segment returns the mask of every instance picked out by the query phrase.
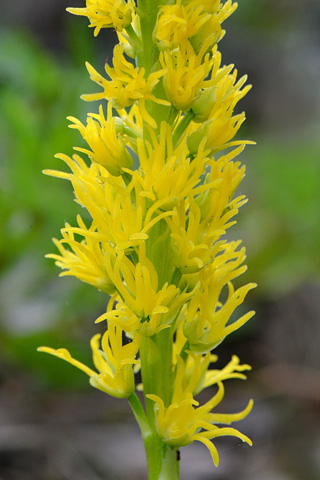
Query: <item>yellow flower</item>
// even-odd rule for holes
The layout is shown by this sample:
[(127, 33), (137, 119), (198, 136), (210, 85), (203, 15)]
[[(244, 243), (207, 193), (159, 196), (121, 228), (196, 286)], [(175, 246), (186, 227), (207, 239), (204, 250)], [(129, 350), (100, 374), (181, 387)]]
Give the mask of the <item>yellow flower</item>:
[(110, 262), (106, 259), (108, 273), (118, 292), (120, 299), (115, 309), (108, 307), (107, 312), (98, 318), (97, 322), (109, 319), (119, 325), (127, 332), (131, 334), (137, 331), (142, 335), (146, 336), (150, 336), (160, 331), (168, 326), (175, 318), (181, 307), (195, 293), (192, 291), (187, 293), (181, 292), (175, 285), (166, 283), (160, 288), (158, 288), (158, 276), (154, 266), (145, 255), (140, 253), (140, 262), (134, 265), (130, 259), (123, 254), (124, 253), (120, 251), (114, 263)]
[[(98, 289), (106, 293), (111, 294), (115, 292), (115, 288), (105, 268), (105, 256), (109, 254), (103, 250), (98, 240), (89, 235), (96, 230), (92, 227), (87, 229), (79, 214), (77, 218), (79, 226), (84, 233), (84, 239), (81, 243), (75, 240), (73, 230), (67, 222), (62, 230), (63, 236), (62, 240), (53, 239), (53, 240), (61, 255), (53, 254), (47, 254), (46, 257), (56, 260), (56, 265), (64, 270), (59, 276), (64, 276), (68, 275), (76, 277), (82, 281), (92, 285)], [(72, 250), (66, 249), (63, 244), (67, 244)]]
[(213, 153), (231, 146), (254, 143), (249, 141), (230, 141), (236, 134), (245, 119), (244, 112), (237, 115), (233, 115), (234, 109), (239, 100), (243, 98), (251, 88), (251, 85), (243, 86), (248, 76), (243, 76), (236, 83), (237, 77), (237, 70), (231, 73), (232, 65), (227, 67), (219, 68), (221, 56), (215, 54), (215, 65), (214, 72), (211, 73), (211, 78), (214, 79), (213, 101), (210, 101), (211, 111), (209, 111), (209, 107), (202, 106), (201, 96), (205, 95), (205, 91), (199, 92), (198, 96), (191, 108), (195, 115), (193, 121), (198, 122), (205, 120), (204, 124), (190, 135), (188, 141), (188, 146), (191, 153), (197, 152), (198, 147), (205, 136), (207, 138), (205, 145)]
[(178, 316), (177, 323), (177, 327), (173, 349), (172, 363), (175, 370), (174, 398), (182, 398), (187, 392), (196, 395), (204, 389), (231, 378), (246, 379), (246, 375), (241, 372), (251, 370), (251, 366), (246, 364), (241, 365), (238, 357), (233, 355), (231, 361), (221, 370), (213, 369), (209, 369), (209, 365), (218, 360), (218, 356), (208, 352), (204, 354), (195, 352), (189, 349), (189, 343), (187, 338), (184, 334), (185, 311), (188, 305), (184, 305)]
[(228, 424), (245, 418), (251, 410), (253, 405), (252, 399), (244, 410), (235, 414), (216, 414), (210, 412), (222, 401), (224, 394), (224, 388), (222, 383), (218, 381), (218, 392), (207, 402), (202, 406), (194, 399), (191, 392), (184, 393), (177, 398), (173, 397), (172, 403), (166, 408), (163, 401), (159, 396), (152, 394), (146, 396), (155, 402), (154, 408), (156, 428), (158, 433), (165, 443), (173, 447), (180, 447), (188, 445), (194, 441), (198, 441), (204, 444), (209, 450), (216, 467), (219, 462), (219, 458), (217, 450), (211, 440), (220, 436), (234, 436), (251, 445), (251, 440), (234, 428), (226, 427), (219, 428), (216, 424)]
[(213, 65), (211, 55), (207, 54), (209, 43), (205, 41), (198, 55), (195, 54), (193, 48), (189, 42), (185, 41), (180, 47), (171, 51), (165, 51), (160, 53), (160, 62), (163, 69), (168, 70), (163, 79), (163, 83), (167, 97), (173, 106), (179, 110), (188, 111), (201, 88), (207, 88), (212, 86), (212, 82), (206, 79)]
[(225, 241), (220, 240), (221, 236), (225, 234), (226, 230), (236, 222), (230, 220), (238, 213), (238, 209), (246, 202), (246, 198), (242, 195), (232, 198), (237, 187), (244, 175), (244, 169), (239, 163), (230, 161), (239, 153), (240, 148), (220, 157), (217, 161), (213, 159), (206, 162), (210, 167), (210, 172), (206, 177), (202, 185), (202, 191), (194, 198), (181, 202), (174, 208), (177, 214), (167, 218), (166, 221), (170, 228), (173, 249), (175, 254), (174, 261), (176, 266), (184, 273), (195, 273), (213, 261), (215, 255), (219, 255), (224, 248)]
[[(209, 266), (201, 270), (200, 275), (200, 288), (190, 301), (185, 312), (184, 335), (189, 339), (190, 350), (200, 353), (210, 351), (222, 342), (225, 337), (240, 327), (245, 323), (253, 316), (255, 312), (251, 311), (243, 315), (231, 324), (228, 323), (231, 316), (235, 310), (243, 301), (249, 290), (256, 287), (256, 284), (250, 283), (235, 290), (232, 284), (232, 280), (241, 274), (246, 270), (246, 266), (240, 266), (245, 258), (245, 254), (244, 249), (236, 250), (240, 242), (231, 242), (224, 246), (220, 253)], [(228, 296), (222, 305), (220, 300), (222, 288), (227, 284), (228, 286)]]
[(91, 80), (103, 87), (103, 92), (99, 93), (82, 95), (83, 99), (88, 101), (104, 99), (112, 100), (114, 107), (120, 111), (127, 107), (131, 106), (134, 102), (138, 102), (141, 115), (145, 121), (154, 128), (158, 126), (146, 109), (146, 100), (150, 100), (162, 105), (169, 105), (169, 102), (156, 97), (151, 93), (152, 91), (166, 71), (165, 69), (158, 70), (152, 73), (145, 79), (145, 68), (133, 67), (135, 66), (124, 58), (123, 51), (123, 46), (118, 44), (114, 47), (113, 64), (113, 69), (106, 62), (105, 69), (110, 79), (111, 80), (107, 80), (102, 76), (87, 62), (86, 64)]
[(109, 322), (108, 329), (102, 337), (101, 341), (102, 351), (99, 347), (100, 334), (95, 335), (91, 341), (91, 346), (94, 364), (99, 373), (91, 369), (79, 361), (74, 359), (66, 349), (62, 348), (57, 350), (47, 347), (39, 347), (38, 351), (51, 354), (68, 362), (86, 373), (90, 378), (90, 384), (94, 387), (105, 392), (114, 397), (121, 398), (127, 398), (135, 389), (133, 365), (138, 363), (136, 357), (139, 347), (139, 340), (137, 336), (131, 343), (123, 344), (122, 333), (122, 329)]
[(195, 201), (199, 205), (201, 212), (201, 222), (204, 226), (208, 225), (209, 232), (215, 229), (220, 229), (224, 231), (234, 225), (236, 221), (230, 221), (238, 212), (239, 208), (247, 202), (246, 196), (242, 195), (233, 198), (236, 190), (245, 174), (245, 167), (241, 166), (240, 162), (231, 161), (244, 150), (244, 145), (242, 145), (227, 154), (219, 157), (216, 161), (214, 158), (208, 161), (210, 168), (210, 172), (205, 179), (204, 184), (209, 184), (215, 179), (220, 179), (220, 183), (214, 188), (206, 190), (196, 197)]
[(199, 6), (197, 8), (181, 5), (181, 1), (178, 0), (175, 5), (165, 5), (161, 7), (159, 12), (156, 26), (153, 35), (154, 40), (157, 44), (160, 50), (173, 49), (181, 45), (184, 41), (198, 33), (199, 31), (208, 20), (210, 16), (207, 12), (203, 11), (203, 7)]
[[(147, 208), (147, 199), (141, 194), (141, 186), (135, 184), (134, 179), (128, 186), (121, 177), (113, 177), (101, 166), (93, 163), (89, 168), (79, 156), (75, 155), (73, 159), (63, 154), (55, 156), (61, 159), (69, 166), (73, 173), (69, 173), (45, 170), (47, 174), (70, 180), (72, 183), (77, 202), (88, 210), (93, 220), (93, 228), (88, 232), (86, 228), (78, 227), (66, 227), (69, 233), (81, 235), (85, 238), (89, 236), (101, 243), (102, 250), (111, 253), (122, 250), (129, 252), (135, 247), (145, 242), (148, 237), (149, 230), (159, 221), (169, 215), (174, 215), (173, 211), (157, 212), (157, 205)], [(135, 191), (135, 203), (131, 200)]]
[(109, 101), (107, 121), (104, 116), (102, 106), (99, 107), (99, 114), (89, 114), (86, 127), (77, 119), (71, 116), (67, 118), (74, 123), (68, 127), (78, 129), (84, 139), (88, 144), (91, 150), (77, 147), (74, 149), (85, 153), (94, 161), (105, 167), (111, 175), (119, 176), (123, 171), (123, 167), (130, 168), (133, 162), (131, 156), (126, 148), (124, 140), (117, 133), (117, 129), (116, 118), (112, 116), (112, 106)]
[(175, 369), (175, 377), (173, 395), (174, 402), (180, 402), (189, 393), (196, 395), (204, 389), (212, 386), (218, 383), (233, 378), (242, 379), (246, 379), (246, 375), (241, 372), (248, 370), (252, 370), (250, 366), (246, 364), (241, 365), (238, 357), (234, 355), (229, 363), (221, 370), (213, 370), (208, 368), (211, 363), (217, 361), (218, 357), (208, 352), (205, 355), (186, 350), (187, 357), (184, 362), (181, 356), (176, 356)]
[[(221, 29), (221, 24), (237, 9), (237, 3), (233, 3), (229, 0), (222, 5), (220, 1), (214, 0), (206, 0), (200, 2), (203, 11), (210, 15), (207, 22), (202, 27), (196, 35), (190, 39), (192, 45), (196, 53), (200, 50), (203, 43), (209, 38), (211, 47), (212, 47), (224, 37), (225, 31)], [(182, 0), (182, 3), (189, 5), (191, 7), (196, 8), (199, 4), (199, 0)]]
[(140, 195), (150, 199), (153, 203), (152, 208), (167, 209), (171, 208), (188, 196), (195, 196), (208, 189), (214, 187), (215, 181), (204, 186), (200, 184), (200, 178), (205, 168), (207, 160), (207, 151), (200, 146), (196, 156), (191, 160), (188, 156), (189, 152), (185, 142), (174, 148), (173, 143), (171, 127), (163, 121), (160, 128), (160, 132), (159, 139), (150, 129), (150, 135), (152, 139), (152, 144), (148, 141), (144, 142), (140, 139), (137, 140), (137, 148), (140, 164), (140, 169), (130, 172), (136, 183), (141, 186), (141, 190)]
[(76, 15), (87, 16), (90, 22), (90, 27), (94, 27), (94, 34), (96, 37), (102, 28), (114, 28), (120, 32), (131, 24), (133, 12), (134, 12), (135, 4), (133, 0), (86, 0), (86, 8), (67, 8), (67, 11)]

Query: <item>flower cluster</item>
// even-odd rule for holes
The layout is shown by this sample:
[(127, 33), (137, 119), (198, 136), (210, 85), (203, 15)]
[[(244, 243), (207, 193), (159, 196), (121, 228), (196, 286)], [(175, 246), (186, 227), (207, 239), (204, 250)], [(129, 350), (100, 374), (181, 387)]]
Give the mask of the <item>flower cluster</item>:
[[(168, 2), (137, 0), (86, 0), (86, 8), (68, 8), (71, 13), (87, 16), (96, 36), (102, 28), (115, 28), (120, 39), (113, 52), (113, 66), (105, 65), (106, 78), (87, 63), (90, 78), (103, 88), (101, 92), (82, 96), (85, 101), (101, 101), (97, 113), (89, 113), (85, 124), (70, 116), (70, 128), (77, 130), (87, 144), (87, 148), (74, 147), (82, 156), (56, 155), (69, 166), (69, 172), (48, 170), (44, 173), (70, 181), (78, 204), (89, 212), (92, 221), (87, 226), (79, 214), (76, 226), (64, 225), (61, 240), (54, 240), (60, 253), (49, 255), (63, 271), (61, 275), (72, 275), (111, 296), (106, 311), (96, 320), (107, 324), (99, 350), (99, 335), (92, 338), (93, 360), (98, 373), (72, 358), (67, 350), (43, 347), (39, 349), (63, 359), (89, 374), (91, 385), (116, 397), (133, 398), (135, 387), (134, 375), (140, 367), (148, 428), (164, 444), (175, 449), (199, 440), (208, 447), (214, 462), (218, 465), (218, 454), (212, 440), (220, 435), (233, 435), (250, 444), (249, 438), (231, 427), (218, 427), (244, 418), (252, 408), (252, 400), (240, 414), (224, 414), (212, 412), (224, 396), (223, 382), (230, 378), (246, 378), (242, 372), (249, 369), (249, 365), (240, 365), (237, 356), (222, 370), (211, 369), (210, 365), (218, 358), (210, 352), (229, 335), (250, 319), (255, 312), (241, 313), (237, 319), (235, 312), (255, 283), (234, 287), (235, 279), (245, 271), (245, 251), (238, 241), (227, 241), (226, 232), (235, 222), (234, 217), (247, 198), (235, 192), (245, 174), (245, 169), (236, 158), (250, 141), (234, 138), (245, 118), (245, 113), (234, 113), (237, 104), (249, 90), (245, 76), (239, 79), (232, 65), (222, 66), (218, 43), (224, 35), (223, 22), (238, 6), (230, 0), (179, 0)], [(194, 397), (206, 387), (216, 388), (216, 393), (202, 407)]]

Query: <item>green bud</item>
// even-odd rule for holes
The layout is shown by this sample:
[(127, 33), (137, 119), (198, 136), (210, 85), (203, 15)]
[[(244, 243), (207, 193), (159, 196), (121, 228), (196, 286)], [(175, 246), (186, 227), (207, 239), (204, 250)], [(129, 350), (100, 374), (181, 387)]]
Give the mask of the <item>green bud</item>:
[(201, 123), (207, 121), (217, 100), (216, 87), (212, 87), (201, 91), (201, 92), (196, 98), (192, 105), (191, 109), (194, 114), (193, 121), (197, 123)]
[(207, 137), (209, 133), (209, 126), (210, 122), (206, 122), (196, 131), (190, 135), (187, 142), (188, 148), (191, 154), (196, 154), (199, 148), (199, 146), (204, 137)]

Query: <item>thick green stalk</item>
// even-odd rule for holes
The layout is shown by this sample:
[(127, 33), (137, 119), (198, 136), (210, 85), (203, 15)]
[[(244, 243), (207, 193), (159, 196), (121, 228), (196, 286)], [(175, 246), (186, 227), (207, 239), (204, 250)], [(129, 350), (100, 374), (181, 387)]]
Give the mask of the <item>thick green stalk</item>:
[(180, 454), (178, 449), (173, 448), (166, 445), (163, 452), (162, 463), (162, 469), (158, 480), (180, 480), (179, 458)]
[(155, 394), (162, 398), (166, 407), (171, 403), (173, 383), (172, 360), (172, 338), (171, 329), (167, 328), (156, 334), (151, 337), (144, 337), (142, 341), (140, 349), (141, 369), (142, 379), (144, 391), (147, 414), (149, 422), (154, 424), (154, 402), (145, 397), (148, 394)]
[[(146, 77), (153, 71), (161, 68), (158, 61), (159, 55), (159, 50), (153, 39), (153, 35), (156, 24), (159, 8), (164, 2), (160, 0), (138, 0), (137, 5), (140, 18), (141, 44), (141, 48), (137, 49), (137, 58), (136, 56), (137, 65), (144, 68)], [(161, 121), (168, 119), (170, 107), (158, 104), (151, 100), (147, 100), (146, 107), (149, 113), (155, 120), (157, 124), (157, 133), (159, 133)], [(165, 99), (165, 94), (161, 79), (154, 89), (153, 93), (157, 98)], [(144, 128), (144, 138), (150, 140), (149, 132), (147, 128)]]
[[(171, 403), (173, 383), (172, 360), (172, 347), (173, 341), (171, 328), (167, 328), (152, 336), (143, 338), (140, 349), (141, 371), (146, 411), (145, 419), (136, 400), (133, 396), (130, 402), (141, 429), (147, 457), (148, 473), (149, 480), (179, 480), (179, 466), (176, 450), (163, 443), (156, 430), (154, 408), (154, 402), (147, 398), (147, 394), (154, 394), (162, 398), (166, 407)], [(153, 34), (157, 19), (158, 10), (163, 1), (159, 0), (137, 0), (137, 8), (140, 19), (141, 39), (141, 47), (137, 52), (137, 64), (140, 68), (144, 68), (146, 77), (152, 72), (159, 57), (159, 51), (153, 40)], [(164, 255), (167, 236), (167, 225), (165, 221), (157, 223), (150, 233), (147, 245), (147, 256), (154, 263), (158, 276), (158, 288), (162, 287), (166, 280), (172, 276), (170, 256)], [(168, 118), (170, 109), (159, 105), (152, 101), (148, 101), (146, 106), (150, 115), (155, 119), (159, 130), (161, 121)], [(163, 86), (159, 83), (157, 87), (157, 94), (162, 99), (164, 95)], [(150, 139), (148, 130), (145, 125), (144, 132), (144, 140)], [(159, 237), (162, 239), (161, 251), (157, 248), (160, 246)], [(149, 428), (144, 427), (147, 420)]]
[(154, 44), (152, 35), (156, 22), (158, 11), (158, 7), (160, 2), (156, 0), (138, 0), (137, 4), (137, 8), (139, 13), (140, 21), (141, 34), (142, 44), (142, 49), (138, 52), (137, 57), (139, 67), (144, 67), (147, 75), (149, 75), (155, 62), (156, 62), (159, 53), (158, 50)]
[[(141, 369), (147, 416), (152, 432), (148, 441), (145, 445), (148, 466), (149, 480), (179, 480), (179, 472), (178, 461), (171, 448), (164, 444), (157, 433), (155, 425), (154, 402), (146, 397), (147, 394), (152, 393), (157, 395), (162, 398), (167, 407), (171, 402), (173, 381), (172, 362), (172, 336), (171, 329), (167, 328), (151, 337), (144, 337), (140, 349)], [(173, 473), (168, 476), (169, 471)]]

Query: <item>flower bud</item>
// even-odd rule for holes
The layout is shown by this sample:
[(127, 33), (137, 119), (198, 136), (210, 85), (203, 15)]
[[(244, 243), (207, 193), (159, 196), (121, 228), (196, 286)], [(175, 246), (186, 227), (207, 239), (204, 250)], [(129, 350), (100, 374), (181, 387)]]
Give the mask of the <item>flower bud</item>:
[(199, 148), (199, 146), (204, 137), (207, 137), (209, 132), (209, 123), (211, 122), (205, 122), (200, 128), (190, 135), (187, 142), (188, 148), (191, 154), (196, 154)]
[(193, 121), (197, 123), (201, 123), (207, 121), (217, 100), (216, 87), (213, 87), (202, 90), (201, 92), (196, 98), (192, 105), (191, 109), (194, 114)]

